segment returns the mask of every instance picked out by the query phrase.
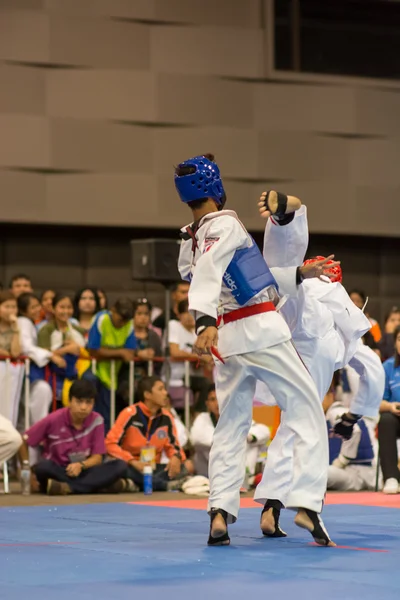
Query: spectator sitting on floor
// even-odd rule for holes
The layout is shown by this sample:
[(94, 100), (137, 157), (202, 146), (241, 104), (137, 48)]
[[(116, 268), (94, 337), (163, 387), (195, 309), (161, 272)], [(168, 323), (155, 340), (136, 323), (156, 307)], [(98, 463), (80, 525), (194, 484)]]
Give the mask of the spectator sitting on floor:
[[(139, 402), (126, 408), (121, 412), (106, 438), (106, 446), (108, 454), (112, 457), (124, 460), (128, 465), (127, 476), (135, 483), (137, 491), (143, 490), (143, 467), (151, 462), (153, 466), (153, 491), (164, 491), (181, 488), (186, 472), (182, 464), (186, 457), (178, 441), (176, 429), (172, 416), (165, 408), (167, 401), (167, 392), (163, 382), (156, 376), (142, 378), (138, 385), (137, 395)], [(168, 465), (160, 463), (163, 450), (169, 459)]]
[(393, 357), (388, 359), (383, 365), (385, 372), (385, 388), (380, 408), (380, 419), (378, 427), (378, 437), (380, 449), (380, 457), (384, 483), (383, 492), (389, 494), (396, 494), (400, 492), (399, 480), (400, 476), (398, 465), (397, 439), (400, 438), (400, 326), (394, 330), (395, 349), (395, 353)]
[(33, 292), (33, 290), (30, 278), (26, 275), (21, 273), (12, 277), (9, 288), (14, 297), (17, 298), (20, 294), (28, 292)]
[[(188, 303), (188, 299), (180, 301), (177, 308), (179, 320), (170, 321), (168, 336), (170, 357), (173, 359), (180, 359), (180, 361), (170, 362), (170, 373), (169, 392), (171, 396), (172, 402), (175, 408), (183, 408), (184, 402), (184, 397), (185, 359), (192, 360), (189, 367), (190, 381), (190, 387), (193, 393), (197, 395), (195, 406), (195, 411), (200, 412), (206, 409), (206, 401), (210, 380), (202, 374), (201, 369), (196, 368), (199, 361), (202, 367), (206, 366), (210, 366), (214, 364), (211, 356), (207, 354), (199, 356), (193, 353), (193, 348), (196, 338), (194, 316), (189, 312)], [(195, 357), (196, 362), (192, 362)]]
[(72, 322), (79, 326), (85, 333), (89, 332), (94, 316), (101, 310), (99, 297), (96, 290), (92, 288), (83, 288), (76, 293), (73, 301), (74, 313)]
[[(178, 306), (181, 301), (188, 299), (189, 287), (189, 283), (185, 281), (180, 281), (173, 286), (171, 290), (171, 307), (170, 311), (169, 320), (179, 320)], [(153, 326), (161, 331), (165, 330), (166, 324), (165, 313), (161, 312), (155, 319), (153, 322)]]
[(333, 390), (333, 394), (329, 394), (329, 401), (325, 398), (323, 405), (326, 416), (329, 439), (329, 462), (327, 490), (351, 491), (374, 490), (376, 485), (377, 457), (378, 446), (375, 434), (377, 419), (364, 417), (354, 426), (352, 437), (348, 440), (330, 436), (337, 421), (344, 413), (348, 412), (348, 408), (353, 397), (358, 388), (359, 376), (350, 366), (342, 371), (350, 373), (335, 373), (335, 381), (336, 385)]
[(41, 312), (38, 321), (36, 321), (37, 328), (39, 330), (45, 325), (53, 319), (53, 302), (55, 295), (56, 297), (56, 293), (53, 289), (49, 289), (44, 291), (41, 295), (40, 299), (41, 303)]
[(0, 356), (7, 357), (16, 358), (21, 355), (21, 350), (19, 326), (17, 318), (17, 303), (16, 299), (12, 293), (8, 291), (0, 292)]
[[(119, 372), (123, 361), (128, 362), (134, 359), (137, 345), (132, 322), (134, 310), (133, 302), (127, 298), (121, 298), (116, 301), (110, 311), (103, 311), (97, 314), (90, 329), (87, 345), (91, 355), (98, 361), (96, 367), (96, 382), (98, 393), (96, 404), (96, 410), (104, 417), (106, 433), (110, 428), (110, 417), (111, 385), (116, 389)], [(111, 360), (115, 360), (115, 377), (116, 381), (112, 382), (111, 377)], [(93, 380), (93, 373), (89, 370), (85, 372), (84, 377)]]
[(380, 341), (378, 345), (381, 353), (381, 357), (382, 363), (393, 356), (395, 351), (393, 334), (396, 327), (400, 326), (400, 309), (394, 306), (387, 315), (385, 319), (384, 332)]
[[(194, 460), (196, 473), (203, 476), (208, 477), (208, 467), (209, 455), (212, 443), (215, 428), (219, 418), (219, 408), (214, 384), (210, 384), (206, 402), (207, 412), (200, 413), (195, 419), (192, 427), (190, 433), (191, 442), (194, 447)], [(270, 438), (270, 430), (266, 425), (252, 421), (251, 427), (247, 437), (246, 466), (246, 471), (250, 477), (254, 476), (257, 463), (259, 458), (260, 450), (265, 447)]]
[(93, 410), (96, 391), (91, 382), (82, 380), (74, 382), (69, 391), (70, 399), (70, 407), (60, 409), (50, 414), (27, 430), (23, 436), (24, 442), (20, 452), (21, 461), (28, 460), (28, 447), (44, 446), (44, 457), (35, 467), (35, 473), (42, 493), (50, 495), (64, 495), (72, 493), (87, 494), (105, 490), (117, 492), (127, 490), (127, 483), (124, 478), (127, 466), (121, 461), (102, 462), (105, 451), (103, 418)]
[[(165, 407), (166, 410), (170, 412), (173, 418), (176, 429), (177, 434), (177, 438), (180, 446), (185, 450), (189, 442), (189, 432), (185, 425), (176, 411), (172, 406), (170, 397), (167, 393), (167, 401)], [(184, 466), (188, 474), (192, 475), (195, 471), (193, 461), (189, 459), (185, 459)], [(160, 462), (163, 464), (167, 464), (169, 462), (167, 456), (163, 450)]]

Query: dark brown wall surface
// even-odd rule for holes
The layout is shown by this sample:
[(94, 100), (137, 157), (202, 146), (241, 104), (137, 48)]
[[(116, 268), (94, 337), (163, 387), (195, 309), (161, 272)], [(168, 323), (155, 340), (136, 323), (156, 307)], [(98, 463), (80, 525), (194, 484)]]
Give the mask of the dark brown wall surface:
[(264, 188), (276, 187), (301, 196), (310, 208), (310, 229), (315, 232), (399, 236), (400, 142), (400, 83), (327, 78), (316, 75), (271, 73), (271, 0), (204, 0), (198, 3), (179, 0), (0, 0), (0, 220), (14, 222), (150, 227), (162, 222), (165, 227), (178, 227), (187, 214), (175, 196), (171, 166), (192, 154), (215, 151), (224, 175), (231, 206), (237, 208), (249, 229), (261, 229), (253, 204)]

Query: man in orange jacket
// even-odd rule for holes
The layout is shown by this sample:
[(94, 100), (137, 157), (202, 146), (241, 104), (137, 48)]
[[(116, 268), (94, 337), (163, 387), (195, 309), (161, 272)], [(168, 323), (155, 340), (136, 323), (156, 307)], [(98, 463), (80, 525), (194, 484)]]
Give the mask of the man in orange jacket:
[[(143, 490), (143, 469), (147, 464), (152, 463), (153, 469), (153, 491), (162, 491), (179, 489), (187, 472), (183, 466), (185, 455), (178, 441), (174, 420), (171, 414), (164, 408), (167, 403), (167, 393), (164, 383), (156, 376), (142, 378), (138, 386), (138, 392), (139, 402), (123, 410), (118, 417), (114, 425), (106, 437), (106, 447), (108, 454), (112, 457), (123, 460), (128, 464), (127, 477), (133, 481), (137, 491)], [(161, 456), (164, 451), (169, 460), (167, 465), (161, 463)]]

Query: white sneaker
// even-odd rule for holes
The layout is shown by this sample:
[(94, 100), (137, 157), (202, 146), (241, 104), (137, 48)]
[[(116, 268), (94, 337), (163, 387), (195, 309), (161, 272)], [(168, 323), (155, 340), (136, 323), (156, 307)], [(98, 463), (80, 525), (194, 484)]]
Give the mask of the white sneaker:
[(383, 493), (388, 494), (397, 494), (399, 491), (399, 482), (394, 478), (390, 478), (384, 483)]

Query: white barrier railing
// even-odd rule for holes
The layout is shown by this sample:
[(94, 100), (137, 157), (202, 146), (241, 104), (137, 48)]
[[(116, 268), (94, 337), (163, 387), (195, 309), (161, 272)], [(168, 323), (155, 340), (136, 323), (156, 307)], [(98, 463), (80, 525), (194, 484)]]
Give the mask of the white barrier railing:
[[(30, 359), (26, 357), (13, 360), (9, 358), (0, 359), (0, 365), (5, 364), (3, 375), (3, 390), (0, 389), (0, 413), (7, 418), (16, 426), (18, 411), (21, 399), (21, 393), (22, 381), (24, 381), (24, 429), (28, 429), (30, 425), (30, 395), (31, 391), (30, 378)], [(141, 359), (136, 359), (129, 362), (128, 387), (128, 404), (132, 405), (135, 400), (135, 362), (148, 362), (147, 372), (149, 376), (154, 375), (154, 362), (168, 363), (173, 362), (184, 362), (185, 367), (184, 374), (184, 420), (186, 428), (190, 428), (190, 363), (194, 361), (165, 358), (159, 358), (147, 361)], [(116, 361), (111, 359), (110, 364), (111, 385), (110, 392), (110, 423), (114, 424), (116, 416), (116, 402), (117, 386)], [(91, 371), (95, 376), (97, 363), (96, 359), (91, 359)], [(20, 378), (20, 386), (14, 384), (15, 374)]]
[[(8, 358), (0, 359), (0, 365), (5, 364), (3, 375), (3, 391), (0, 386), (0, 414), (8, 418), (16, 427), (19, 407), (21, 400), (21, 392), (22, 382), (24, 382), (24, 430), (28, 429), (30, 425), (30, 396), (31, 392), (30, 377), (30, 359), (22, 356), (15, 360)], [(190, 429), (190, 400), (191, 396), (190, 385), (190, 363), (195, 361), (184, 360), (184, 422), (186, 427)], [(116, 396), (117, 390), (116, 361), (111, 359), (110, 364), (111, 383), (110, 396), (110, 421), (112, 427), (116, 417)], [(130, 406), (135, 402), (135, 362), (147, 362), (141, 358), (129, 362), (128, 387), (129, 385), (128, 402)], [(147, 374), (151, 377), (154, 373), (154, 362), (183, 362), (178, 359), (159, 358), (148, 361)], [(9, 493), (9, 483), (7, 463), (3, 463), (4, 493)], [(91, 359), (91, 371), (96, 374), (97, 359)], [(15, 377), (19, 378), (19, 385), (15, 385)], [(53, 408), (55, 403), (53, 398)]]

